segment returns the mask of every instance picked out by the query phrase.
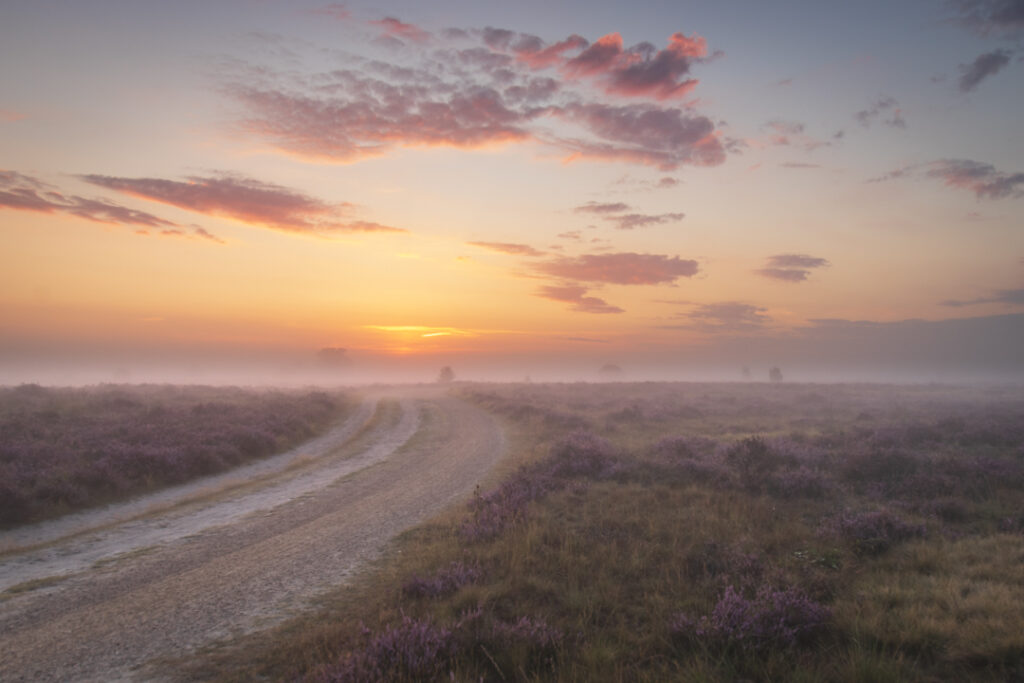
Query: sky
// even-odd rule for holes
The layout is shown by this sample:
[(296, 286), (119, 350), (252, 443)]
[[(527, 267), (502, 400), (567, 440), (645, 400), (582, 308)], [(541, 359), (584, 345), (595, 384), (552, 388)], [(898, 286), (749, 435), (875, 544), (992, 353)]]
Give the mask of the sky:
[(428, 381), (447, 363), (460, 379), (597, 378), (612, 364), (633, 379), (766, 379), (773, 365), (793, 379), (1021, 379), (1024, 364), (1024, 0), (903, 0), (899, 2), (491, 2), (452, 0), (333, 4), (269, 0), (203, 2), (6, 0), (0, 7), (0, 383), (216, 379), (230, 368), (253, 379), (258, 368), (298, 377), (370, 378), (374, 372)]

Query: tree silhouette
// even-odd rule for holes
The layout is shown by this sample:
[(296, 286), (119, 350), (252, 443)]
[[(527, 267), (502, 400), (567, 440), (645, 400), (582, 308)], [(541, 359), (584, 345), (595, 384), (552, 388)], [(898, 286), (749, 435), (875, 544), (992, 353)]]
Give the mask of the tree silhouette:
[(437, 381), (440, 383), (448, 383), (452, 382), (455, 378), (455, 374), (450, 366), (445, 366), (441, 368)]
[(772, 367), (769, 372), (769, 378), (771, 382), (783, 382), (783, 376), (781, 370), (777, 367)]

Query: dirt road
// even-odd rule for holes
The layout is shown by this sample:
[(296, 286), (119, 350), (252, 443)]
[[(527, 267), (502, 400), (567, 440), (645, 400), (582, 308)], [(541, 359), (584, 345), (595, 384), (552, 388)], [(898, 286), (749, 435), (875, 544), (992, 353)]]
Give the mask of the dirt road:
[(278, 623), (360, 570), (397, 534), (467, 495), (504, 452), (502, 431), (488, 414), (464, 402), (430, 389), (372, 396), (348, 421), (327, 435), (272, 462), (133, 503), (119, 509), (35, 527), (34, 532), (0, 535), (0, 650), (0, 681), (108, 681), (150, 678), (158, 672), (143, 667), (150, 659), (187, 653), (192, 648)]

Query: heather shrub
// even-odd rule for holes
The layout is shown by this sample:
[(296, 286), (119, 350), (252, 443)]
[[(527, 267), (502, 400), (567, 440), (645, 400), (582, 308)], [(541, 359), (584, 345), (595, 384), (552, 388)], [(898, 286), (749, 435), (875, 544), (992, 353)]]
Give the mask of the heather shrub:
[(620, 465), (615, 456), (611, 445), (606, 441), (587, 432), (577, 431), (556, 443), (548, 460), (544, 463), (542, 470), (547, 476), (565, 478), (582, 476), (602, 479), (618, 472)]
[(793, 464), (793, 459), (769, 447), (768, 443), (762, 437), (749, 437), (728, 448), (725, 454), (725, 461), (735, 469), (743, 486), (752, 490), (760, 490), (767, 476), (784, 465)]
[(857, 488), (866, 488), (875, 483), (890, 485), (898, 483), (916, 472), (920, 464), (919, 458), (901, 450), (876, 448), (871, 450), (851, 453), (840, 462), (840, 475)]
[(926, 526), (911, 524), (887, 510), (879, 510), (870, 512), (845, 511), (827, 522), (824, 526), (824, 531), (837, 535), (851, 543), (856, 553), (863, 555), (878, 555), (886, 551), (896, 543), (926, 535)]
[(351, 682), (368, 683), (401, 680), (435, 680), (450, 671), (450, 660), (455, 651), (455, 640), (451, 629), (436, 624), (430, 619), (415, 619), (405, 615), (400, 623), (386, 628), (375, 636), (364, 627), (365, 644), (361, 649), (349, 654), (314, 679), (325, 682), (347, 683)]
[(711, 649), (736, 650), (746, 653), (786, 650), (810, 643), (825, 630), (831, 617), (830, 610), (796, 589), (774, 589), (767, 586), (760, 587), (753, 598), (746, 598), (732, 586), (728, 586), (710, 614), (697, 619), (684, 614), (677, 614), (670, 623), (670, 632), (685, 642), (695, 642)]
[(445, 596), (453, 593), (463, 586), (473, 583), (481, 577), (482, 573), (478, 565), (474, 564), (467, 564), (461, 561), (454, 561), (448, 567), (438, 570), (434, 575), (425, 578), (415, 575), (402, 586), (402, 594), (408, 597), (427, 597), (432, 598)]
[(787, 498), (822, 498), (832, 487), (831, 481), (820, 472), (801, 465), (799, 468), (776, 473), (770, 476), (767, 481), (767, 489), (775, 495)]

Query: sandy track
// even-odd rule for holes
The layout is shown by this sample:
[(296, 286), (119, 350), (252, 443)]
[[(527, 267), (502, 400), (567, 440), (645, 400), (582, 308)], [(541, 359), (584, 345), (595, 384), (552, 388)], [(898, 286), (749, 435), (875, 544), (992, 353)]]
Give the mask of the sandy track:
[[(0, 604), (0, 681), (84, 680), (91, 681), (131, 680), (155, 676), (154, 670), (141, 668), (150, 659), (179, 654), (220, 639), (270, 626), (309, 605), (313, 598), (345, 581), (379, 553), (391, 537), (467, 495), (500, 457), (505, 447), (500, 430), (490, 415), (459, 400), (428, 392), (401, 397), (398, 421), (381, 420), (376, 429), (365, 430), (335, 454), (341, 462), (355, 460), (363, 466), (273, 504), (251, 506), (252, 497), (287, 489), (297, 475), (289, 469), (243, 495), (236, 492), (218, 501), (197, 506), (196, 514), (213, 507), (246, 510), (188, 536), (173, 532), (156, 545), (138, 544), (112, 561), (94, 565), (55, 584), (11, 595)], [(98, 543), (124, 532), (121, 524), (0, 560), (0, 578), (12, 567), (26, 567), (26, 558), (39, 557), (40, 567), (60, 556), (73, 557), (83, 552), (82, 537)], [(178, 529), (191, 511), (174, 509), (145, 518), (150, 530), (166, 522), (169, 529)], [(327, 454), (324, 468), (337, 467)]]

